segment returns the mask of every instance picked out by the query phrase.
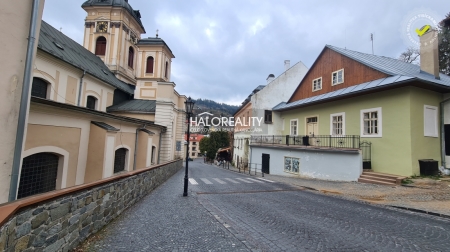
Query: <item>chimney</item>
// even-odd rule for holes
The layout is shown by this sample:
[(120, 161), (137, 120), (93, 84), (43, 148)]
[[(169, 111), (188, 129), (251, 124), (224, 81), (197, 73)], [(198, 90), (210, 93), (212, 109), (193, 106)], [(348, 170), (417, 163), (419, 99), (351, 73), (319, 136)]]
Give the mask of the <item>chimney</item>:
[(436, 79), (439, 79), (439, 67), (438, 44), (438, 33), (436, 29), (430, 28), (427, 32), (420, 36), (420, 70), (428, 73), (434, 75)]
[(269, 74), (269, 75), (266, 80), (267, 80), (267, 84), (268, 84), (275, 78), (274, 74)]
[(284, 61), (285, 71), (289, 69), (290, 67), (290, 60), (286, 60)]

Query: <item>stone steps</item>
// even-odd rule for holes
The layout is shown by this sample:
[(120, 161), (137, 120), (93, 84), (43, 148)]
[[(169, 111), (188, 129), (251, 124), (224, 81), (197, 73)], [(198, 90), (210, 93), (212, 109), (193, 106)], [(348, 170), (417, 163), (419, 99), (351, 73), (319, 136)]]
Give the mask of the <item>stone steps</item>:
[(392, 186), (393, 185), (401, 185), (401, 181), (406, 178), (406, 177), (395, 175), (370, 171), (364, 171), (358, 180), (358, 182), (364, 183), (368, 183), (384, 185), (388, 185)]

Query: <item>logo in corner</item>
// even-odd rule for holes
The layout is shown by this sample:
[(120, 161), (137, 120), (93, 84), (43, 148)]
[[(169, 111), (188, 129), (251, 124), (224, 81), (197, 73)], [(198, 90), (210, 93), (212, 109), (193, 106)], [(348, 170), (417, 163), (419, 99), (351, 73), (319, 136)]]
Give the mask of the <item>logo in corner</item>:
[[(438, 28), (439, 19), (439, 15), (438, 15), (432, 11), (425, 9), (416, 9), (405, 16), (401, 25), (400, 31), (404, 41), (407, 46), (420, 47), (420, 38), (428, 31), (434, 28)], [(425, 46), (431, 44), (431, 42), (437, 39), (437, 35), (429, 41), (424, 43)]]

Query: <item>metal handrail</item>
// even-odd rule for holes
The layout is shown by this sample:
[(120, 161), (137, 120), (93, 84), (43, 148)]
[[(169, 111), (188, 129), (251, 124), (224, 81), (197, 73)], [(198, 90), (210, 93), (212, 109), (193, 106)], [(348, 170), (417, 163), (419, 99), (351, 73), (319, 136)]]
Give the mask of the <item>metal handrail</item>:
[(299, 135), (295, 136), (287, 135), (255, 135), (250, 138), (250, 144), (261, 144), (294, 146), (313, 147), (341, 148), (346, 149), (360, 149), (360, 135), (342, 135), (338, 136), (328, 135)]

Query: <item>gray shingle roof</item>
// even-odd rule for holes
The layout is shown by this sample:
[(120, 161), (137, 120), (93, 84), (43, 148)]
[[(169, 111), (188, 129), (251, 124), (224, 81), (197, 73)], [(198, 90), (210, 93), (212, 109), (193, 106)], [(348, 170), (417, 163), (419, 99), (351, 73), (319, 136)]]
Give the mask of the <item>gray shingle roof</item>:
[(145, 34), (145, 29), (141, 21), (141, 16), (139, 10), (134, 10), (128, 2), (127, 0), (88, 0), (82, 4), (82, 7), (97, 6), (106, 6), (121, 7), (127, 10), (130, 14), (137, 22), (144, 31)]
[(52, 55), (57, 58), (82, 70), (86, 70), (87, 73), (103, 81), (108, 84), (129, 94), (134, 94), (134, 90), (127, 84), (119, 80), (115, 76), (98, 56), (95, 55), (73, 40), (54, 28), (44, 21), (42, 21), (38, 45), (38, 49), (39, 49)]
[(126, 101), (117, 105), (114, 105), (107, 108), (107, 112), (146, 112), (148, 113), (155, 112), (156, 106), (156, 101), (154, 100), (142, 100), (136, 99), (134, 100)]
[(110, 125), (103, 122), (91, 121), (91, 123), (95, 125), (108, 131), (118, 131), (120, 130)]
[(137, 46), (144, 45), (162, 45), (167, 47), (172, 54), (173, 54), (171, 50), (165, 42), (165, 41), (158, 37), (147, 37), (149, 38), (144, 38), (139, 40), (137, 44)]
[(277, 105), (272, 109), (275, 111), (280, 111), (315, 103), (323, 102), (343, 96), (352, 95), (391, 85), (395, 85), (414, 80), (422, 81), (431, 85), (434, 84), (449, 88), (450, 86), (450, 76), (441, 73), (439, 80), (433, 75), (420, 70), (420, 66), (404, 62), (396, 59), (353, 51), (332, 46), (326, 44), (326, 47), (334, 51), (386, 74), (391, 76), (388, 77), (368, 82), (315, 96), (288, 103), (283, 102)]

